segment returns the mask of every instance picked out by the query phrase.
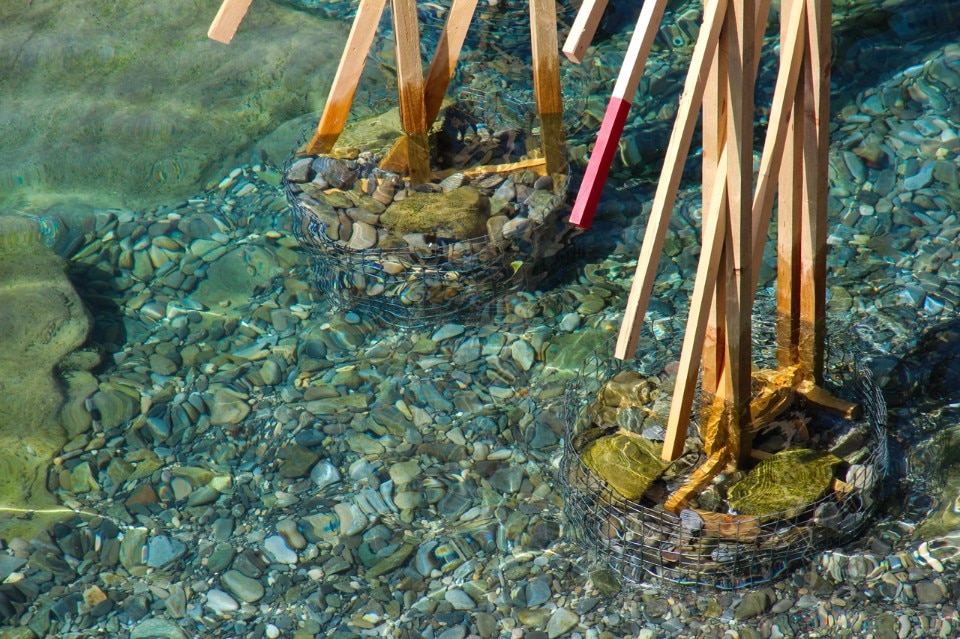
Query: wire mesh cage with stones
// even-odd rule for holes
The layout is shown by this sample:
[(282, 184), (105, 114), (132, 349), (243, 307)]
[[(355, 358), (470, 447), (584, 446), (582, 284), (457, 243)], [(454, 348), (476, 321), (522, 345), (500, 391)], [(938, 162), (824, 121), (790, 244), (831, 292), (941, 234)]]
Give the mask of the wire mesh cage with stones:
[[(722, 495), (709, 510), (701, 503), (675, 513), (665, 510), (654, 486), (639, 498), (628, 499), (584, 462), (585, 445), (599, 433), (585, 405), (596, 399), (604, 382), (623, 369), (622, 363), (592, 358), (565, 396), (566, 439), (560, 474), (564, 508), (572, 538), (597, 558), (634, 583), (655, 583), (664, 587), (707, 586), (728, 589), (770, 581), (785, 570), (809, 559), (818, 552), (850, 541), (860, 535), (879, 505), (878, 495), (887, 469), (886, 408), (881, 392), (866, 366), (856, 366), (848, 377), (848, 399), (861, 403), (865, 418), (854, 423), (825, 414), (810, 427), (820, 429), (819, 446), (843, 460), (838, 469), (839, 479), (822, 496), (799, 507), (753, 515), (736, 514)], [(674, 490), (704, 458), (700, 457), (660, 489)]]
[(573, 228), (566, 220), (570, 209), (566, 201), (568, 175), (541, 176), (532, 171), (491, 172), (469, 177), (461, 172), (446, 171), (444, 177), (413, 186), (400, 175), (378, 168), (379, 157), (367, 151), (352, 157), (304, 156), (289, 159), (284, 169), (284, 187), (294, 218), (294, 229), (302, 246), (314, 254), (317, 285), (340, 310), (358, 310), (373, 318), (398, 326), (417, 327), (478, 314), (490, 303), (517, 289), (533, 286), (545, 276), (544, 261), (556, 254), (573, 236)]

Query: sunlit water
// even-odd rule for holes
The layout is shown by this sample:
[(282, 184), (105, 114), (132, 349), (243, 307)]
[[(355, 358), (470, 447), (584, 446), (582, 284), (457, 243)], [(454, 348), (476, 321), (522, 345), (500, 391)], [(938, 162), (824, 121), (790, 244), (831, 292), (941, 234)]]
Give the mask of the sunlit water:
[[(231, 49), (217, 49), (202, 40), (207, 20), (184, 4), (137, 18), (157, 39), (137, 48), (137, 37), (112, 30), (122, 16), (82, 4), (82, 25), (54, 18), (51, 3), (34, 3), (34, 9), (3, 7), (1, 122), (9, 126), (0, 181), (2, 211), (36, 220), (35, 240), (66, 257), (68, 272), (96, 323), (85, 353), (100, 352), (104, 361), (65, 366), (81, 399), (68, 395), (67, 444), (54, 468), (39, 470), (58, 502), (58, 514), (112, 522), (132, 538), (139, 526), (175, 540), (182, 523), (203, 529), (217, 515), (186, 511), (185, 501), (215, 481), (244, 516), (275, 526), (278, 520), (324, 513), (310, 547), (346, 531), (358, 499), (377, 511), (377, 496), (413, 504), (381, 518), (395, 529), (366, 528), (362, 553), (413, 545), (411, 565), (452, 572), (458, 585), (469, 581), (478, 559), (491, 561), (503, 583), (533, 556), (576, 558), (577, 548), (558, 542), (564, 525), (554, 479), (561, 450), (560, 396), (579, 366), (558, 350), (590, 355), (609, 346), (623, 306), (672, 115), (669, 105), (679, 90), (700, 14), (687, 3), (668, 12), (593, 231), (577, 239), (544, 290), (511, 296), (491, 306), (479, 320), (433, 342), (440, 325), (408, 331), (333, 309), (313, 283), (310, 258), (296, 245), (278, 171), (304, 127), (313, 124), (347, 30), (348, 7), (326, 7), (321, 18), (272, 3), (256, 3)], [(960, 538), (957, 416), (960, 399), (960, 269), (957, 166), (960, 119), (960, 53), (951, 42), (960, 14), (950, 3), (835, 3), (829, 292), (833, 350), (858, 351), (885, 385), (894, 462), (880, 521), (863, 542), (818, 558), (824, 574), (857, 582), (863, 556), (894, 572), (901, 553), (936, 572), (953, 594), (958, 584), (950, 573)], [(699, 198), (693, 169), (674, 213), (668, 250), (642, 339), (641, 363), (661, 367), (677, 357), (697, 249)], [(490, 128), (527, 122), (531, 101), (521, 8), (510, 4), (507, 19), (490, 18), (463, 55), (466, 72), (485, 79), (464, 89), (486, 95)], [(562, 66), (574, 186), (580, 175), (634, 17), (621, 1), (583, 67)], [(353, 116), (378, 113), (391, 105), (394, 73), (390, 40), (379, 38)], [(282, 472), (295, 444), (316, 456), (313, 463), (347, 478), (343, 483)], [(108, 92), (113, 100), (88, 104), (70, 133), (58, 104)], [(413, 451), (423, 467), (408, 491), (391, 471)], [(430, 44), (445, 6), (421, 8)], [(498, 345), (497, 333), (507, 334), (503, 370), (484, 360)], [(770, 99), (774, 67), (764, 63), (757, 100)], [(878, 599), (895, 603), (908, 596), (889, 583)], [(761, 293), (761, 311), (770, 306), (771, 271)], [(569, 571), (582, 584), (591, 568), (583, 564)], [(528, 343), (537, 361), (518, 367), (526, 347)], [(191, 601), (188, 617), (202, 619), (201, 604)], [(65, 591), (88, 591), (80, 577)], [(574, 10), (564, 5), (560, 20), (568, 25)], [(367, 570), (379, 565), (372, 556), (362, 558)], [(369, 409), (377, 426), (361, 425)]]

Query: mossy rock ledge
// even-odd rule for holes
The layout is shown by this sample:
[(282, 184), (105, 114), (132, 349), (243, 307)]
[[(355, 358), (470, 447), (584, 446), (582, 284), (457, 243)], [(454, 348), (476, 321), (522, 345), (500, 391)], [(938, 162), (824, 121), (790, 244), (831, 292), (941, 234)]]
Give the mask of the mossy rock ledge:
[(399, 236), (415, 233), (434, 235), (439, 239), (464, 240), (480, 237), (486, 234), (486, 223), (490, 213), (490, 201), (477, 189), (470, 186), (462, 186), (447, 192), (415, 192), (403, 199), (393, 202), (381, 216), (381, 223), (392, 235)]

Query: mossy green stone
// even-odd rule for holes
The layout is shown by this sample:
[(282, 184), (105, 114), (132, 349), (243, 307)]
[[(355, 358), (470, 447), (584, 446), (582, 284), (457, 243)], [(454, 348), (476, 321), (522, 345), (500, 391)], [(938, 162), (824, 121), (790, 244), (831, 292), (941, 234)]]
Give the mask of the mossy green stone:
[(660, 446), (642, 438), (621, 433), (616, 433), (591, 441), (582, 452), (582, 460), (597, 475), (605, 481), (619, 494), (627, 499), (638, 500), (668, 465), (660, 459)]
[(398, 236), (414, 233), (432, 234), (444, 239), (464, 240), (484, 236), (486, 232), (486, 223), (490, 210), (489, 200), (477, 188), (465, 186), (443, 193), (428, 193), (414, 192), (403, 199), (395, 202), (388, 207), (381, 217), (381, 223), (392, 234)]
[(793, 449), (780, 452), (761, 462), (742, 479), (729, 489), (728, 500), (730, 506), (740, 514), (751, 515), (768, 515), (798, 509), (813, 503), (827, 491), (834, 477), (834, 469), (842, 460), (829, 453), (804, 449)]

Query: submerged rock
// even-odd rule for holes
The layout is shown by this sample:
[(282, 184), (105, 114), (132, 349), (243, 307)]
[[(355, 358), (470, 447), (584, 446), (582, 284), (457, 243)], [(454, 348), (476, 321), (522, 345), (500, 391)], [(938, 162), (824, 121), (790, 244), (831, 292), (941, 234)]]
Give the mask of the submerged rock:
[(638, 500), (668, 465), (659, 458), (659, 446), (636, 435), (619, 432), (612, 435), (601, 437), (587, 444), (582, 452), (582, 459), (591, 470), (604, 480), (618, 493), (627, 499)]
[(58, 414), (65, 399), (62, 383), (53, 372), (58, 362), (84, 342), (92, 324), (84, 305), (66, 276), (64, 262), (42, 243), (37, 222), (21, 217), (0, 217), (0, 308), (17, 311), (0, 313), (0, 454), (0, 504), (10, 508), (38, 511), (31, 519), (0, 518), (0, 538), (20, 537), (29, 539), (55, 518), (62, 518), (65, 509), (59, 508), (60, 514), (43, 513), (43, 508), (56, 505), (44, 486), (47, 467), (66, 440)]
[(793, 449), (780, 452), (761, 462), (745, 478), (729, 488), (728, 500), (732, 508), (741, 514), (752, 515), (769, 515), (799, 509), (816, 501), (827, 491), (834, 477), (834, 469), (842, 460), (828, 453), (803, 449)]
[(483, 236), (486, 232), (486, 224), (490, 209), (489, 200), (477, 188), (464, 186), (445, 193), (413, 193), (404, 199), (394, 202), (383, 214), (381, 220), (384, 227), (394, 235), (401, 236), (412, 233), (423, 233), (441, 238), (463, 240)]

